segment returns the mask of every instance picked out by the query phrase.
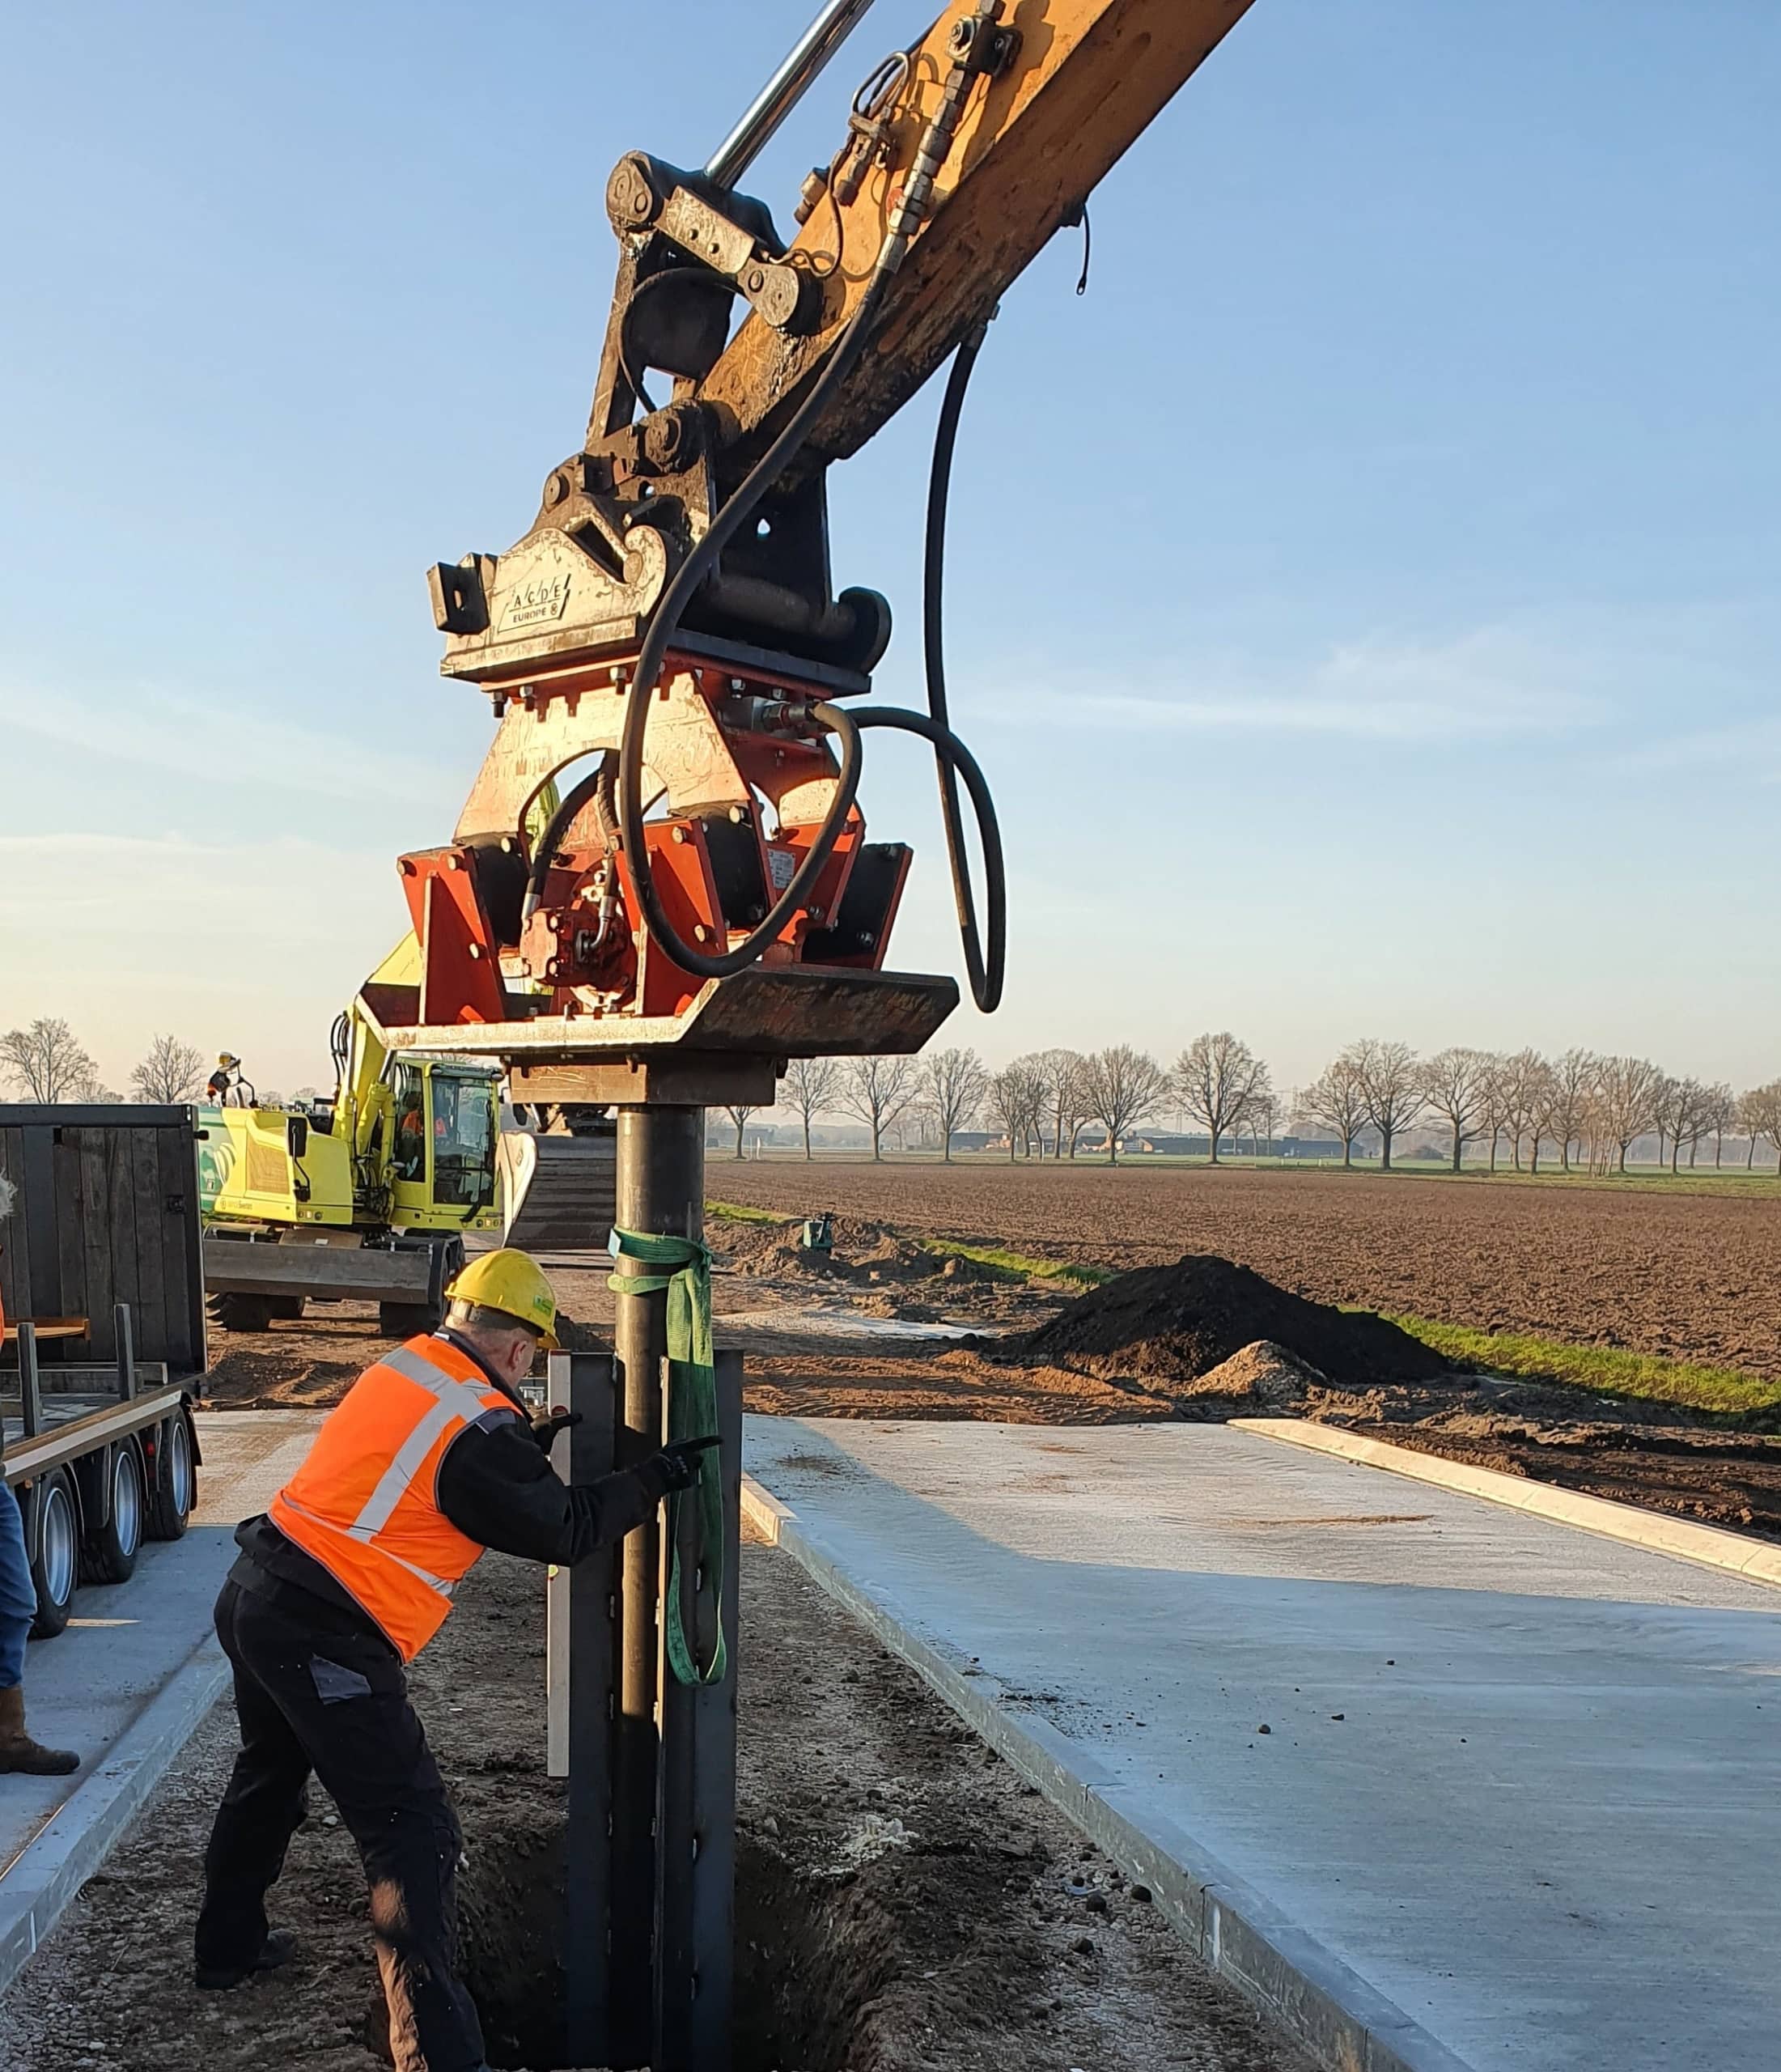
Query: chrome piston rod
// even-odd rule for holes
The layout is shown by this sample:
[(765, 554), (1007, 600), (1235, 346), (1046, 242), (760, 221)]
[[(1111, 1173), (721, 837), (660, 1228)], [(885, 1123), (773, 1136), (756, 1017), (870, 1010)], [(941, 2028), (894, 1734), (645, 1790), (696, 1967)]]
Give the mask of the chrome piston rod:
[(871, 6), (873, 0), (829, 0), (704, 168), (706, 178), (722, 189), (733, 189)]

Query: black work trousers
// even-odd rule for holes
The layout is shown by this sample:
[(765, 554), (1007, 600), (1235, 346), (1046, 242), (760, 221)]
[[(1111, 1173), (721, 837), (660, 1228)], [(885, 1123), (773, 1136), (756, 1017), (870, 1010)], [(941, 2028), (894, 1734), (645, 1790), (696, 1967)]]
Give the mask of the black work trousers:
[(231, 1662), (242, 1746), (206, 1848), (205, 1896), (195, 1936), (198, 1965), (225, 1968), (250, 1964), (268, 1933), (264, 1897), (282, 1870), (288, 1841), (302, 1819), (304, 1784), (312, 1769), (357, 1842), (369, 1883), (372, 1930), (389, 2013), (392, 2051), (397, 2072), (473, 2072), (483, 2064), (483, 2042), (474, 2005), (456, 1976), (456, 1875), (462, 1835), (393, 1651), (371, 1636), (322, 1630), (291, 1611), (286, 1597), (269, 1598), (227, 1582), (215, 1606), (216, 1631)]

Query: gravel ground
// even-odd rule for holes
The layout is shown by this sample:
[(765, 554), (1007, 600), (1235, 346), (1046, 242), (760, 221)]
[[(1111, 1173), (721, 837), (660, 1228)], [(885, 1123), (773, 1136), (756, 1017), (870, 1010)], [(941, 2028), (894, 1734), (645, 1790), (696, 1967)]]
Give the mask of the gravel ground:
[[(1201, 1967), (1141, 1896), (778, 1552), (751, 1545), (743, 1558), (737, 2072), (1310, 2072), (1307, 2062)], [(300, 2062), (307, 2072), (371, 2072), (380, 2005), (357, 1858), (322, 1795), (294, 1843), (273, 1915), (298, 1927), (300, 1954), (287, 1968), (230, 1995), (199, 1995), (189, 1983), (189, 1942), (203, 1841), (232, 1752), (232, 1714), (226, 1705), (207, 1721), (135, 1825), (0, 2005), (0, 2064), (28, 2072), (265, 2072)], [(514, 2038), (536, 2015), (539, 1980), (486, 1976), (491, 1949), (513, 1942), (512, 1895), (545, 1921), (552, 1907), (562, 1790), (541, 1775), (542, 1594), (536, 1570), (491, 1556), (472, 1574), (444, 1633), (418, 1665), (414, 1689), (466, 1828), (465, 1971), (484, 1995), (496, 2063), (524, 2064)]]

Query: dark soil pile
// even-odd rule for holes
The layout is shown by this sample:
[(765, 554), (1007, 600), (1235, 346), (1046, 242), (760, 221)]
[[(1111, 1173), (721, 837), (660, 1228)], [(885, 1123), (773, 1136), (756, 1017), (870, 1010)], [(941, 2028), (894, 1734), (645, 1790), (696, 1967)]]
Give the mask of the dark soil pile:
[(1050, 1364), (1101, 1375), (1117, 1374), (1161, 1384), (1194, 1382), (1257, 1340), (1270, 1340), (1342, 1388), (1431, 1379), (1449, 1370), (1444, 1357), (1376, 1314), (1342, 1311), (1291, 1293), (1253, 1271), (1212, 1255), (1189, 1255), (1173, 1263), (1126, 1273), (1077, 1299), (1034, 1331), (999, 1343), (995, 1357), (1033, 1365)]

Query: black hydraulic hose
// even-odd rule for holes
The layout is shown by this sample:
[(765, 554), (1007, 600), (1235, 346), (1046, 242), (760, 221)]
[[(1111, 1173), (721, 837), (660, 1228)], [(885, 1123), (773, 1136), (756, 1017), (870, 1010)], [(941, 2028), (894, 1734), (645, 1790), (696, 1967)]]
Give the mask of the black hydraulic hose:
[[(950, 732), (944, 656), (944, 605), (946, 533), (950, 480), (959, 422), (970, 377), (983, 343), (986, 325), (980, 325), (960, 343), (952, 363), (936, 427), (927, 510), (924, 558), (923, 644), (928, 707), (932, 719), (955, 748), (963, 749)], [(995, 822), (973, 791), (985, 840), (986, 886), (989, 910), (988, 954), (984, 953), (965, 842), (957, 781), (960, 766), (935, 740), (935, 756), (945, 838), (968, 980), (978, 1009), (989, 1013), (999, 1004), (1004, 981), (1006, 890), (999, 837), (992, 858), (988, 835)]]
[[(983, 851), (987, 917), (987, 956), (980, 961), (976, 954), (974, 911), (965, 939), (973, 996), (981, 1011), (990, 1013), (999, 1004), (1006, 965), (1006, 877), (999, 822), (987, 781), (974, 758), (958, 737), (935, 717), (905, 708), (871, 706), (850, 715), (856, 728), (882, 728), (915, 733), (931, 743), (942, 771), (943, 790), (950, 791), (954, 813), (957, 812), (956, 779), (962, 778), (973, 802)], [(959, 830), (959, 856), (962, 856), (962, 830)]]
[(539, 903), (545, 877), (575, 817), (591, 800), (597, 801), (603, 834), (609, 847), (617, 830), (614, 793), (617, 762), (612, 750), (607, 750), (592, 771), (581, 779), (560, 801), (533, 847), (521, 915), (522, 928), (531, 917)]
[(684, 941), (668, 915), (654, 882), (643, 830), (642, 752), (650, 706), (669, 643), (686, 609), (724, 547), (799, 450), (808, 431), (856, 363), (894, 273), (882, 257), (830, 360), (805, 400), (719, 513), (673, 577), (655, 609), (640, 650), (628, 694), (620, 754), (617, 796), (621, 843), (631, 860), (631, 876), (650, 934), (672, 961), (696, 977), (714, 979), (734, 976), (754, 964), (799, 910), (830, 857), (851, 806), (859, 775), (859, 743), (848, 715), (833, 705), (814, 702), (806, 710), (842, 737), (844, 762), (835, 797), (808, 853), (765, 918), (735, 949), (710, 955)]

